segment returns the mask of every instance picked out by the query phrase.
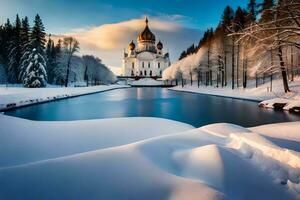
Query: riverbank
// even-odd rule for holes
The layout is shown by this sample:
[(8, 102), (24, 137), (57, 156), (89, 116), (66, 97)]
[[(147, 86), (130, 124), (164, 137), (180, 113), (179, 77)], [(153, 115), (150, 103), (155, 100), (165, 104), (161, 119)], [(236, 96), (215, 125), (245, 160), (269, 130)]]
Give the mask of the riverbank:
[(117, 89), (131, 87), (126, 85), (99, 85), (101, 86), (85, 87), (72, 87), (64, 88), (66, 87), (36, 88), (10, 87), (0, 87), (0, 111), (3, 111), (20, 107), (52, 101), (90, 94), (106, 91)]
[[(87, 198), (92, 199), (201, 199), (207, 200), (240, 199), (299, 199), (300, 195), (299, 181), (300, 153), (296, 147), (300, 145), (300, 138), (298, 132), (300, 128), (300, 122), (287, 123), (254, 127), (250, 129), (230, 124), (216, 124), (195, 128), (189, 125), (169, 120), (154, 118), (129, 118), (88, 120), (64, 122), (43, 122), (26, 120), (8, 116), (0, 115), (0, 124), (5, 124), (2, 128), (0, 134), (0, 199), (14, 199), (20, 197), (27, 199), (75, 199)], [(149, 123), (154, 125), (149, 129)]]
[(191, 86), (192, 85), (185, 85), (182, 89), (182, 86), (177, 86), (169, 89), (177, 91), (190, 92), (194, 93), (205, 94), (223, 97), (228, 97), (238, 99), (249, 100), (259, 102), (261, 102), (261, 106), (269, 108), (274, 108), (274, 103), (280, 103), (284, 102), (286, 104), (282, 109), (288, 110), (300, 106), (300, 79), (296, 79), (295, 81), (289, 83), (291, 92), (287, 93), (284, 92), (281, 80), (273, 80), (272, 93), (270, 90), (270, 83), (262, 84), (256, 88), (253, 82), (249, 82), (249, 86), (245, 89), (241, 87), (236, 89), (232, 90), (231, 86), (223, 87), (203, 86), (197, 87), (197, 83), (195, 83)]

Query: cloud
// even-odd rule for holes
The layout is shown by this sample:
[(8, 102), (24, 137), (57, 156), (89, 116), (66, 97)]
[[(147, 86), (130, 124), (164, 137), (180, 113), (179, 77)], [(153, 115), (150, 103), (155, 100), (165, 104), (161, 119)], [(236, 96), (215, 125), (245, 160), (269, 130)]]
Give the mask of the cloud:
[[(81, 54), (92, 54), (101, 58), (106, 65), (111, 66), (115, 66), (114, 69), (119, 67), (120, 69), (122, 62), (122, 58), (124, 49), (127, 49), (127, 46), (132, 39), (135, 43), (138, 35), (145, 27), (144, 17), (139, 18), (112, 24), (105, 24), (100, 26), (83, 28), (71, 31), (72, 32), (63, 34), (65, 36), (73, 36), (79, 40), (81, 49)], [(185, 49), (192, 44), (198, 42), (201, 36), (202, 32), (201, 30), (185, 27), (181, 23), (184, 17), (185, 16), (175, 15), (167, 17), (166, 16), (158, 17), (149, 17), (149, 25), (151, 30), (156, 36), (157, 40), (160, 39), (164, 45), (164, 50), (170, 52), (171, 60), (177, 59), (181, 51)]]

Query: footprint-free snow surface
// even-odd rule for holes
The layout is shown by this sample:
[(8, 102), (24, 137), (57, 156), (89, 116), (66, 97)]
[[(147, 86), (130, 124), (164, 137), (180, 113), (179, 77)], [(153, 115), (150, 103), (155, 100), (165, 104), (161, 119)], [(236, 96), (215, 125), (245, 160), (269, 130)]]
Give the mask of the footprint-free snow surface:
[[(300, 122), (293, 122), (290, 127), (286, 124), (269, 125), (248, 129), (230, 124), (214, 124), (199, 128), (195, 128), (189, 125), (164, 119), (152, 118), (127, 118), (60, 122), (38, 122), (0, 115), (0, 199), (152, 199), (188, 199), (215, 200), (224, 199), (263, 200), (270, 199), (275, 200), (300, 199), (300, 155), (295, 145), (300, 143)], [(288, 149), (290, 143), (292, 148)]]

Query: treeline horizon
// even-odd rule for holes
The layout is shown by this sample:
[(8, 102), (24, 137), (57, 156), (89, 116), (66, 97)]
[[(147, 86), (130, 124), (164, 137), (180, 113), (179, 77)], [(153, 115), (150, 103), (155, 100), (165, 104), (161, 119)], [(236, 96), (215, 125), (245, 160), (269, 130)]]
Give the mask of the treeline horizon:
[[(239, 7), (235, 10), (229, 5), (225, 7), (219, 23), (217, 27), (207, 29), (200, 40), (197, 45), (193, 44), (182, 52), (177, 62), (171, 65), (171, 69), (166, 70), (165, 75), (165, 80), (191, 79), (191, 84), (196, 77), (198, 84), (219, 86), (223, 87), (228, 85), (230, 79), (232, 89), (240, 87), (246, 88), (248, 79), (256, 78), (256, 88), (260, 83), (264, 83), (267, 79), (272, 81), (274, 77), (281, 76), (285, 92), (289, 92), (288, 80), (294, 81), (294, 76), (300, 74), (300, 56), (299, 52), (300, 46), (300, 3), (292, 0), (263, 0), (260, 4), (254, 0), (250, 0), (246, 8)], [(193, 59), (188, 58), (193, 56)]]
[(0, 26), (0, 82), (8, 84), (22, 84), (26, 87), (46, 87), (47, 84), (61, 85), (67, 87), (71, 84), (89, 85), (109, 84), (116, 81), (115, 75), (102, 63), (100, 59), (92, 55), (84, 55), (82, 56), (76, 55), (80, 48), (79, 42), (73, 37), (66, 37), (59, 39), (56, 44), (51, 38), (51, 34), (47, 35), (42, 20), (38, 14), (35, 17), (31, 28), (28, 17), (20, 18), (18, 13), (13, 24), (9, 18), (5, 23)]

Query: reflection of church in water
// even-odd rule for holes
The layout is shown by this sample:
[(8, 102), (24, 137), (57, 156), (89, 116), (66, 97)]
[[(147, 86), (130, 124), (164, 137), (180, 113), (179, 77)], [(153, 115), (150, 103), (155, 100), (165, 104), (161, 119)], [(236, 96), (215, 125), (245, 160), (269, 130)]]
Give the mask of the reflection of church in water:
[(123, 64), (123, 76), (140, 77), (161, 77), (163, 70), (167, 68), (170, 65), (169, 54), (163, 52), (163, 45), (161, 41), (156, 44), (155, 36), (150, 30), (148, 26), (148, 19), (146, 18), (145, 22), (146, 24), (145, 29), (138, 35), (137, 42), (137, 48), (133, 40), (128, 47), (128, 51), (124, 53)]

